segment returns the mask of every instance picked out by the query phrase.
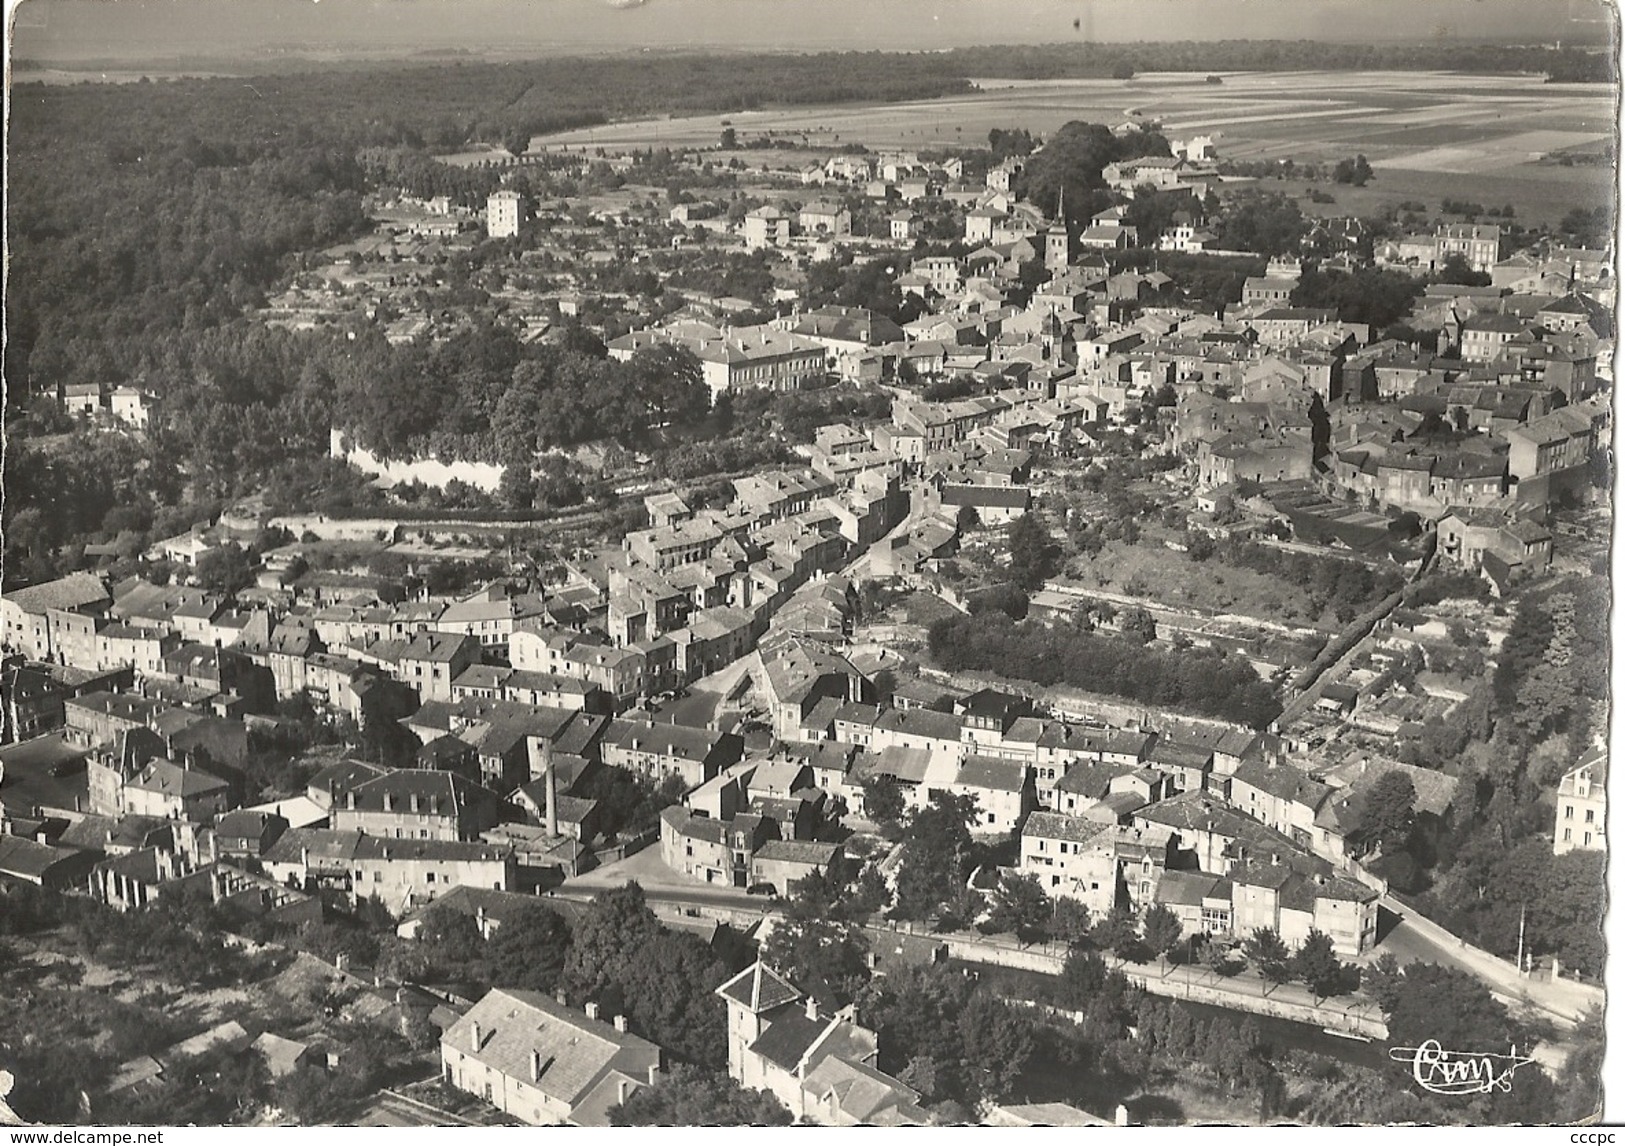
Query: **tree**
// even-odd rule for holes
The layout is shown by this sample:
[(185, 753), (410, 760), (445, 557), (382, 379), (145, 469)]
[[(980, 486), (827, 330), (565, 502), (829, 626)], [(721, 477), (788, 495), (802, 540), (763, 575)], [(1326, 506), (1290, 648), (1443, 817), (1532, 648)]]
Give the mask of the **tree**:
[(1601, 1110), (1605, 1038), (1604, 1017), (1601, 1007), (1594, 1005), (1582, 1017), (1572, 1036), (1572, 1050), (1564, 1065), (1562, 1078), (1564, 1099), (1560, 1121), (1573, 1124), (1597, 1114)]
[(896, 778), (889, 775), (879, 774), (866, 778), (860, 782), (865, 816), (885, 829), (895, 829), (900, 825), (906, 810), (906, 802), (901, 787)]
[(541, 905), (524, 904), (505, 915), (500, 927), (495, 929), (486, 945), (484, 955), (489, 981), (493, 987), (528, 989), (552, 994), (563, 976), (570, 945), (570, 931), (564, 917)]
[(722, 129), (719, 139), (719, 148), (723, 150), (733, 150), (737, 148), (738, 144), (736, 130), (730, 126)]
[(1197, 529), (1187, 529), (1184, 539), (1187, 554), (1193, 562), (1202, 563), (1206, 561), (1216, 553), (1217, 547), (1212, 537), (1204, 531)]
[(1118, 906), (1096, 926), (1094, 941), (1100, 948), (1111, 952), (1121, 960), (1126, 961), (1141, 953), (1141, 940), (1136, 919), (1132, 910)]
[(1364, 186), (1372, 176), (1372, 169), (1366, 157), (1362, 154), (1352, 159), (1346, 158), (1338, 162), (1334, 169), (1333, 176), (1334, 181), (1359, 187)]
[(1030, 607), (1030, 599), (1026, 591), (1016, 584), (1005, 583), (992, 586), (970, 597), (968, 607), (971, 616), (997, 610), (1014, 620), (1022, 620), (1027, 617)]
[(973, 505), (965, 505), (960, 507), (956, 515), (956, 528), (961, 533), (968, 533), (979, 529), (982, 523), (980, 515)]
[(231, 596), (252, 584), (254, 579), (254, 569), (247, 552), (236, 541), (229, 541), (202, 554), (197, 560), (197, 576), (200, 584), (209, 591), (227, 596)]
[(1004, 874), (993, 894), (993, 902), (985, 926), (991, 933), (1013, 933), (1022, 944), (1036, 943), (1046, 937), (1054, 909), (1037, 876), (1032, 874)]
[(534, 508), (537, 491), (537, 484), (531, 474), (528, 463), (515, 460), (505, 466), (498, 486), (497, 495), (504, 505), (512, 509), (527, 510)]
[(727, 1008), (714, 992), (732, 972), (697, 935), (658, 928), (655, 937), (642, 943), (625, 957), (611, 986), (598, 999), (606, 1013), (623, 1012), (632, 1031), (669, 1050), (673, 1055), (699, 1065), (722, 1068), (727, 1062)]
[(1122, 636), (1141, 645), (1149, 644), (1157, 638), (1158, 632), (1155, 620), (1147, 610), (1140, 606), (1132, 606), (1121, 614), (1118, 627)]
[(1014, 580), (1022, 587), (1030, 591), (1041, 587), (1055, 572), (1059, 556), (1059, 548), (1030, 510), (1011, 524), (1008, 535), (1009, 563)]
[(1368, 847), (1396, 845), (1401, 846), (1408, 840), (1414, 823), (1416, 792), (1411, 777), (1397, 767), (1381, 774), (1365, 794), (1354, 831)]
[(846, 899), (847, 907), (855, 920), (863, 920), (885, 910), (891, 903), (892, 891), (875, 863), (865, 865), (854, 882), (852, 890)]
[(1103, 168), (1120, 157), (1121, 144), (1106, 125), (1073, 121), (1063, 125), (1026, 161), (1017, 183), (1022, 195), (1053, 216), (1064, 194), (1066, 216), (1069, 224), (1086, 220), (1110, 203), (1102, 176)]
[(1183, 939), (1182, 927), (1178, 918), (1172, 910), (1159, 902), (1145, 912), (1142, 927), (1142, 934), (1146, 946), (1164, 961)]
[(765, 963), (812, 995), (827, 1011), (834, 1011), (852, 1002), (869, 977), (867, 958), (868, 944), (863, 932), (854, 926), (848, 914), (850, 901), (844, 886), (817, 872), (791, 885), (784, 907), (784, 915), (761, 946), (761, 957)]
[(1054, 993), (1055, 1003), (1064, 1008), (1083, 1010), (1105, 987), (1108, 975), (1112, 974), (1097, 953), (1074, 947), (1066, 957)]
[(920, 1055), (913, 1057), (897, 1075), (898, 1080), (919, 1092), (923, 1101), (928, 1102), (934, 1099), (938, 1091), (938, 1068), (936, 1062), (927, 1056)]
[(1413, 962), (1405, 967), (1388, 1020), (1390, 1044), (1398, 1046), (1418, 1046), (1427, 1039), (1436, 1039), (1444, 1048), (1507, 1054), (1511, 1046), (1530, 1046), (1529, 1037), (1479, 979), (1468, 972), (1436, 964)]
[(644, 944), (652, 941), (661, 929), (648, 905), (641, 886), (633, 880), (619, 887), (605, 890), (595, 895), (586, 913), (577, 921), (564, 970), (565, 986), (572, 998), (595, 999), (616, 980), (630, 954)]
[(1287, 981), (1290, 977), (1288, 950), (1276, 929), (1259, 928), (1243, 942), (1243, 952), (1248, 961), (1268, 983), (1278, 985)]
[(1218, 227), (1221, 240), (1226, 248), (1252, 251), (1260, 255), (1275, 256), (1296, 250), (1309, 225), (1296, 202), (1284, 195), (1252, 191), (1238, 194), (1232, 200)]
[(1035, 142), (1029, 129), (1006, 129), (995, 127), (989, 130), (988, 145), (996, 160), (1014, 156), (1026, 156), (1031, 154), (1035, 147)]
[(1228, 949), (1218, 942), (1210, 941), (1202, 947), (1202, 961), (1214, 979), (1229, 973), (1230, 969), (1230, 961)]
[(448, 976), (479, 962), (484, 955), (484, 940), (476, 920), (469, 915), (450, 907), (438, 906), (427, 911), (419, 924), (414, 942), (431, 967)]
[(1386, 1015), (1391, 1012), (1399, 997), (1401, 984), (1401, 972), (1397, 959), (1391, 951), (1385, 951), (1372, 963), (1365, 968), (1362, 977), (1362, 988)]
[(623, 1102), (608, 1109), (610, 1126), (789, 1126), (794, 1117), (770, 1091), (742, 1087), (725, 1073), (703, 1070), (680, 1063), (658, 1077), (652, 1085), (640, 1087)]
[(913, 813), (903, 831), (901, 856), (897, 871), (895, 916), (902, 919), (923, 920), (941, 914), (949, 905), (963, 898), (972, 846), (970, 827), (975, 821), (976, 805), (974, 798), (934, 790), (929, 805)]
[(1155, 246), (1158, 239), (1173, 223), (1175, 214), (1181, 202), (1175, 196), (1164, 194), (1150, 186), (1143, 185), (1136, 188), (1133, 197), (1125, 209), (1123, 223), (1135, 228), (1141, 244), (1148, 247)]
[(915, 1064), (914, 1077), (931, 1080), (933, 1098), (958, 1102), (971, 1109), (985, 1099), (1002, 1100), (1026, 1068), (1034, 1049), (1030, 1021), (1013, 1011), (1002, 1000), (949, 967), (900, 967), (876, 979), (860, 1010), (861, 1020), (879, 1034), (880, 1068), (895, 1075)]
[(1014, 1012), (1005, 1001), (983, 991), (974, 991), (958, 1014), (958, 1025), (965, 1049), (964, 1061), (970, 1080), (970, 1095), (983, 1100), (1001, 1101), (1008, 1099), (1015, 1084), (1025, 1070), (1033, 1050), (1033, 1038), (1028, 1020)]
[(1312, 928), (1298, 951), (1292, 956), (1290, 969), (1293, 976), (1306, 985), (1317, 999), (1327, 998), (1340, 991), (1345, 968), (1336, 957), (1330, 937)]
[(1052, 935), (1070, 947), (1078, 945), (1088, 939), (1091, 929), (1090, 914), (1086, 905), (1069, 897), (1062, 896), (1054, 899), (1054, 912), (1049, 928)]
[(1468, 286), (1488, 286), (1492, 280), (1489, 274), (1473, 269), (1464, 256), (1458, 253), (1453, 253), (1447, 257), (1440, 267), (1435, 277), (1441, 283)]

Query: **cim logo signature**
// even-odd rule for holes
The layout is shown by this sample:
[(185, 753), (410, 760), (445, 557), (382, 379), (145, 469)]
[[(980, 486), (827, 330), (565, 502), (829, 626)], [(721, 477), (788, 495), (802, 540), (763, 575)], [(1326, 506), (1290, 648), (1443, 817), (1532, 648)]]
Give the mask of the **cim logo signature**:
[(1392, 1060), (1410, 1064), (1414, 1081), (1427, 1092), (1443, 1095), (1462, 1095), (1488, 1093), (1496, 1090), (1511, 1092), (1514, 1072), (1520, 1067), (1533, 1062), (1532, 1058), (1518, 1055), (1514, 1046), (1510, 1054), (1446, 1051), (1438, 1041), (1430, 1039), (1415, 1047), (1390, 1047), (1389, 1056)]

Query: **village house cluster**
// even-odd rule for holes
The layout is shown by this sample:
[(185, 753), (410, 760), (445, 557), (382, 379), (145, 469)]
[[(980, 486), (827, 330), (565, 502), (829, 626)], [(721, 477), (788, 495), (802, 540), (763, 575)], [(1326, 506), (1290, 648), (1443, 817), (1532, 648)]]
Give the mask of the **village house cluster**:
[[(1384, 880), (1366, 869), (1361, 809), (1381, 779), (1399, 771), (1413, 784), (1417, 814), (1445, 826), (1474, 798), (1469, 786), (1370, 745), (1451, 711), (1465, 697), (1437, 680), (1401, 694), (1395, 677), (1451, 640), (1447, 619), (1400, 608), (1374, 624), (1369, 650), (1263, 730), (1140, 704), (1077, 706), (912, 671), (883, 691), (880, 673), (918, 667), (856, 640), (869, 580), (936, 595), (962, 613), (968, 600), (941, 572), (978, 531), (1018, 521), (1054, 494), (1059, 470), (1110, 455), (1133, 430), (1202, 535), (1251, 536), (1410, 573), (1432, 558), (1505, 594), (1565, 559), (1551, 510), (1585, 489), (1611, 436), (1611, 255), (1552, 246), (1508, 252), (1499, 226), (1448, 224), (1377, 246), (1376, 263), (1426, 276), (1456, 258), (1492, 279), (1477, 288), (1430, 281), (1405, 319), (1421, 346), (1291, 301), (1309, 268), (1296, 254), (1275, 258), (1229, 308), (1196, 309), (1159, 269), (1114, 269), (1112, 257), (1136, 249), (1224, 256), (1206, 217), (1218, 176), (1210, 137), (1104, 169), (1121, 202), (1074, 229), (1021, 197), (1018, 159), (968, 179), (964, 164), (901, 153), (831, 155), (824, 163), (751, 172), (772, 199), (737, 213), (663, 204), (672, 243), (766, 252), (799, 268), (840, 255), (891, 263), (890, 281), (921, 313), (903, 324), (861, 307), (780, 298), (773, 317), (706, 296), (605, 342), (616, 361), (661, 344), (692, 351), (711, 396), (846, 387), (888, 394), (889, 416), (824, 423), (787, 463), (727, 479), (725, 496), (699, 500), (670, 481), (641, 496), (647, 522), (535, 576), (505, 575), (453, 592), (403, 591), (366, 565), (310, 569), (315, 547), (358, 540), (418, 566), (480, 526), (231, 511), (151, 547), (175, 580), (106, 582), (88, 550), (86, 570), (0, 599), (0, 877), (81, 893), (128, 911), (192, 888), (247, 918), (320, 919), (322, 893), (372, 900), (409, 921), (434, 901), (498, 909), (649, 846), (679, 881), (777, 896), (848, 859), (843, 840), (877, 780), (895, 785), (912, 811), (943, 792), (972, 800), (976, 835), (1014, 841), (1012, 872), (1104, 918), (1118, 908), (1169, 907), (1189, 934), (1233, 942), (1266, 927), (1294, 947), (1316, 930), (1346, 959), (1373, 952)], [(532, 992), (496, 989), (446, 1024), (439, 1050), (443, 1079), (527, 1124), (593, 1124), (667, 1068), (663, 1051), (611, 1016)], [(758, 962), (716, 990), (726, 1005), (729, 1073), (812, 1123), (923, 1124), (920, 1093), (877, 1068), (877, 1036)], [(392, 313), (443, 245), (521, 236), (548, 209), (505, 187), (478, 206), (397, 200), (376, 245), (396, 261), (297, 283), (263, 317), (308, 326), (335, 298), (364, 296), (397, 341), (444, 331), (445, 315)], [(336, 751), (299, 791), (268, 796), (246, 779), (257, 742), (275, 735), (296, 703), (363, 742), (408, 736), (393, 767)], [(1601, 752), (1572, 762), (1555, 793), (1554, 851), (1603, 848), (1605, 758)], [(195, 572), (210, 553), (270, 529), (296, 539), (260, 555), (251, 586), (229, 597), (203, 589)], [(672, 798), (641, 836), (608, 823), (594, 780), (615, 774)], [(150, 394), (78, 389), (60, 396), (69, 412), (139, 432), (157, 409)], [(579, 280), (565, 291), (511, 292), (534, 338), (588, 300)], [(1127, 223), (1126, 204), (1145, 189), (1172, 202), (1167, 230), (1150, 235)], [(1339, 248), (1322, 266), (1355, 267), (1356, 220), (1322, 220), (1313, 239)], [(1031, 594), (1034, 621), (1069, 622), (1078, 599), (1047, 584)], [(1268, 657), (1217, 619), (1180, 637)], [(969, 248), (963, 255), (912, 253), (932, 220)], [(885, 208), (885, 232), (857, 234), (850, 197)], [(588, 233), (588, 222), (556, 212), (553, 242)]]

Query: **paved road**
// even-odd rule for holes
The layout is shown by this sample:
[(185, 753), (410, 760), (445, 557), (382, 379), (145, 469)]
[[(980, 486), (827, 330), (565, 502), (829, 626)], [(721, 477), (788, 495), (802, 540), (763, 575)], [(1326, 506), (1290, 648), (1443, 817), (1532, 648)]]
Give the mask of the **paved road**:
[(477, 1126), (477, 1123), (390, 1091), (384, 1091), (354, 1120), (354, 1125), (373, 1127)]
[(689, 695), (664, 703), (653, 718), (659, 723), (671, 723), (696, 728), (704, 728), (717, 718), (724, 692), (697, 685), (689, 687)]
[[(1572, 980), (1552, 980), (1537, 974), (1522, 976), (1510, 963), (1455, 941), (1435, 923), (1419, 918), (1401, 903), (1386, 898), (1380, 901), (1384, 919), (1379, 924), (1380, 944), (1377, 952), (1392, 951), (1402, 965), (1415, 959), (1458, 968), (1479, 978), (1503, 1001), (1515, 1007), (1534, 1007), (1560, 1024), (1569, 1026), (1593, 1005), (1600, 1005), (1604, 996), (1599, 988)], [(1385, 932), (1390, 915), (1400, 918)]]
[(910, 483), (908, 490), (910, 501), (909, 508), (902, 520), (882, 537), (858, 555), (840, 572), (857, 582), (862, 579), (867, 568), (870, 555), (876, 547), (912, 530), (927, 515), (921, 483)]
[(661, 859), (659, 845), (651, 845), (628, 857), (566, 881), (556, 889), (556, 893), (571, 898), (588, 898), (602, 890), (621, 886), (629, 881), (637, 881), (650, 901), (679, 907), (686, 905), (730, 908), (737, 910), (765, 911), (770, 897), (748, 894), (744, 889), (694, 882), (671, 870)]

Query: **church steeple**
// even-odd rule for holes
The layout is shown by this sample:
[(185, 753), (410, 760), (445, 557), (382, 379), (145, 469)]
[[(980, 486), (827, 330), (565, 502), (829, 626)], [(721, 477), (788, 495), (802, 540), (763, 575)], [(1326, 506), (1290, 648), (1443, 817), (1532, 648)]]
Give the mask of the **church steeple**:
[(1045, 266), (1054, 276), (1064, 273), (1070, 262), (1070, 244), (1064, 209), (1064, 184), (1058, 196), (1055, 219), (1045, 233), (1045, 249), (1044, 256)]

